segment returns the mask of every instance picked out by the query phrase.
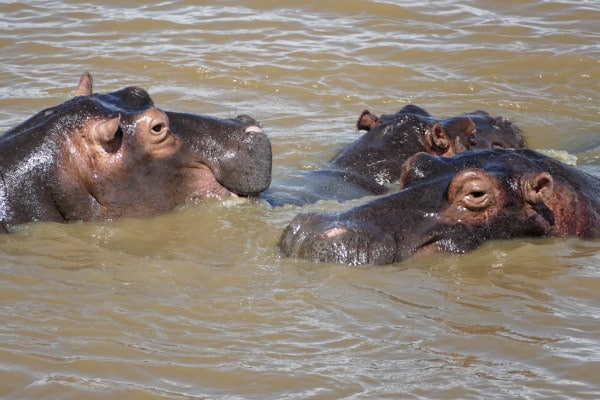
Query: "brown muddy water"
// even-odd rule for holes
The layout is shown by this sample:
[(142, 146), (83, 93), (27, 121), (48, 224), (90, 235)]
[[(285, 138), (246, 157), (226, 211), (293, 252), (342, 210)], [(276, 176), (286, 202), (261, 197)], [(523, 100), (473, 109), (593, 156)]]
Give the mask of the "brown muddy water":
[[(275, 245), (283, 228), (299, 211), (340, 210), (363, 201), (331, 202), (271, 209), (261, 201), (192, 204), (157, 218), (100, 223), (31, 224), (0, 238), (0, 399), (376, 399), (541, 398), (590, 399), (600, 397), (600, 242), (569, 239), (496, 241), (468, 254), (415, 258), (389, 267), (353, 267), (283, 258)], [(167, 1), (156, 3), (106, 1), (99, 5), (81, 1), (7, 2), (0, 3), (0, 132), (4, 132), (38, 111), (68, 99), (84, 69), (92, 72), (99, 92), (136, 84), (149, 90), (159, 108), (229, 117), (245, 112), (259, 119), (272, 141), (274, 152), (274, 187), (286, 189), (286, 174), (298, 169), (315, 169), (357, 136), (354, 124), (362, 109), (391, 114), (409, 102), (421, 105), (439, 118), (479, 109), (508, 117), (522, 128), (532, 148), (550, 151), (592, 171), (600, 172), (600, 4), (596, 0), (414, 1), (227, 1), (215, 2)]]

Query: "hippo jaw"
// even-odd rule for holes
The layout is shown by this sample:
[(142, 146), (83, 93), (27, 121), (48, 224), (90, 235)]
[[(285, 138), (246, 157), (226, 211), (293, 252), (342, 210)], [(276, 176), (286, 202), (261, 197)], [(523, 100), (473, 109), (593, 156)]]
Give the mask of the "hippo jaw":
[[(519, 221), (517, 212), (504, 214), (500, 209), (506, 202), (493, 186), (485, 187), (475, 179), (489, 176), (480, 171), (475, 177), (470, 169), (455, 176), (449, 183), (450, 177), (405, 188), (397, 193), (382, 197), (340, 214), (315, 213), (297, 215), (285, 230), (279, 243), (283, 254), (319, 261), (339, 262), (351, 265), (370, 264), (388, 264), (401, 261), (413, 256), (441, 253), (464, 253), (479, 247), (481, 243), (492, 238), (510, 237), (515, 233), (505, 228), (513, 225), (526, 227), (525, 221)], [(527, 221), (532, 228), (533, 221)]]
[[(221, 119), (195, 114), (165, 111), (167, 122), (162, 126), (169, 130), (170, 136), (180, 141), (180, 147), (171, 151), (182, 151), (181, 146), (187, 150), (182, 162), (184, 167), (190, 166), (199, 180), (197, 187), (190, 188), (191, 197), (255, 196), (267, 189), (271, 181), (271, 167), (272, 157), (270, 141), (254, 118), (247, 115), (240, 115), (233, 119)], [(137, 87), (128, 87), (118, 91), (106, 94), (93, 94), (93, 77), (87, 71), (81, 77), (74, 96), (92, 97), (104, 107), (114, 112), (124, 114), (145, 112), (155, 107), (153, 101), (145, 90)], [(213, 173), (207, 174), (207, 169)]]

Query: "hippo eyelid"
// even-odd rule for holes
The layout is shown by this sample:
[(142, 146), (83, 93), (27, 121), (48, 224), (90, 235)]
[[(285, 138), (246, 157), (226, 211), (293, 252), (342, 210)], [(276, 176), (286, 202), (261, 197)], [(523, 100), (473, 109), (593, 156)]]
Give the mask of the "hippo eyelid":
[(490, 198), (489, 193), (485, 191), (478, 188), (475, 188), (463, 196), (463, 200), (466, 204), (467, 208), (471, 210), (478, 210), (482, 209), (487, 208)]

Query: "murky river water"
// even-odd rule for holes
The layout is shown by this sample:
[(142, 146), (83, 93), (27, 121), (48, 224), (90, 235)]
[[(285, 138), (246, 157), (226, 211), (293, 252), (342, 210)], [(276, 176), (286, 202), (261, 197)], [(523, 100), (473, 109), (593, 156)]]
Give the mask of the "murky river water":
[[(272, 209), (257, 200), (247, 204), (213, 203), (188, 205), (173, 213), (145, 220), (74, 224), (32, 224), (0, 238), (0, 397), (4, 399), (167, 399), (600, 398), (600, 241), (549, 240), (494, 242), (470, 254), (412, 259), (394, 266), (357, 268), (282, 258), (275, 245), (283, 228), (300, 210), (339, 210), (362, 202), (313, 204), (302, 209), (292, 206)], [(231, 117), (243, 112), (259, 118), (272, 140), (274, 152), (274, 185), (285, 188), (285, 175), (297, 169), (315, 169), (356, 136), (355, 120), (365, 107), (378, 114), (394, 112), (406, 104), (415, 102), (441, 118), (480, 108), (509, 118), (523, 129), (531, 148), (562, 151), (577, 157), (578, 164), (593, 171), (600, 165), (600, 4), (596, 0), (550, 1), (379, 1), (309, 2), (297, 0), (216, 2), (167, 1), (156, 4), (104, 1), (100, 6), (81, 1), (8, 2), (0, 3), (0, 129), (2, 133), (36, 112), (69, 99), (82, 71), (92, 71), (99, 93), (135, 84), (147, 88), (160, 108)]]

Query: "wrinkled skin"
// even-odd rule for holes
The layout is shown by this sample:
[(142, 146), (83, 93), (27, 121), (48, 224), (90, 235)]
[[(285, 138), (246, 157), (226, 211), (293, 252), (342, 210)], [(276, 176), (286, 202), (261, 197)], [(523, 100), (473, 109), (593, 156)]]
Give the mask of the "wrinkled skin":
[(271, 174), (271, 149), (269, 140), (255, 121), (247, 116), (224, 120), (198, 115), (163, 111), (155, 107), (151, 98), (142, 88), (130, 87), (107, 94), (92, 94), (92, 80), (90, 74), (84, 74), (73, 98), (60, 105), (42, 111), (0, 137), (0, 220), (3, 227), (33, 221), (109, 220), (124, 217), (144, 217), (166, 212), (191, 199), (201, 199), (209, 197), (252, 196), (264, 191), (269, 186)]
[(446, 158), (419, 153), (406, 162), (402, 175), (403, 189), (398, 192), (375, 200), (341, 213), (315, 213), (298, 215), (284, 231), (279, 244), (283, 254), (318, 261), (340, 262), (353, 265), (370, 263), (385, 264), (401, 261), (414, 254), (448, 253), (462, 253), (475, 249), (487, 240), (527, 237), (563, 237), (600, 238), (600, 179), (529, 149), (511, 150), (497, 149), (477, 152), (469, 152)]
[[(263, 196), (273, 205), (293, 204), (301, 205), (322, 200), (331, 200), (344, 201), (372, 195), (381, 195), (389, 192), (389, 184), (397, 182), (400, 177), (403, 163), (411, 156), (422, 151), (435, 155), (449, 156), (469, 150), (496, 148), (519, 148), (525, 146), (525, 142), (518, 129), (502, 117), (492, 118), (482, 110), (456, 117), (438, 120), (433, 117), (424, 109), (415, 105), (407, 105), (394, 114), (378, 117), (365, 110), (358, 119), (357, 128), (369, 131), (357, 140), (343, 149), (328, 163), (322, 169), (308, 172), (300, 171), (287, 177), (285, 184), (279, 188), (277, 183)], [(294, 191), (287, 190), (290, 186)]]

